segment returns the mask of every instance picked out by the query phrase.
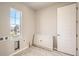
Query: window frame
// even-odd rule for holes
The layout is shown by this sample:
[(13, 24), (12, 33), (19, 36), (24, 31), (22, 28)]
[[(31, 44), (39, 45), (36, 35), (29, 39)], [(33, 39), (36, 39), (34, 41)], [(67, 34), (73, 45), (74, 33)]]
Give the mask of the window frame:
[[(16, 8), (10, 8), (10, 12), (9, 10), (10, 14), (9, 16), (10, 20), (10, 34), (12, 37), (11, 32), (11, 25), (17, 25), (16, 22), (16, 18), (17, 20), (16, 15), (15, 13), (15, 17), (12, 17), (11, 14), (11, 9), (15, 9), (16, 11), (20, 12), (20, 24), (19, 25), (20, 29), (18, 30), (20, 30), (20, 34), (19, 35), (15, 34), (17, 35), (13, 35), (13, 37), (16, 36), (22, 36), (22, 29), (21, 31), (22, 23), (22, 11)], [(11, 24), (11, 18), (15, 18), (15, 24)], [(19, 18), (18, 17), (18, 19), (19, 19)]]

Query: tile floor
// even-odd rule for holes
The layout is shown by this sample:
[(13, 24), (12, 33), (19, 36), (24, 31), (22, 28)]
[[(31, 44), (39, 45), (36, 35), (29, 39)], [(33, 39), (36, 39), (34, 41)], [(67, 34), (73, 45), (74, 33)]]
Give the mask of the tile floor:
[(32, 46), (33, 47), (23, 50), (25, 51), (20, 52), (13, 56), (70, 56), (63, 53), (55, 51), (51, 52), (47, 50), (40, 48)]

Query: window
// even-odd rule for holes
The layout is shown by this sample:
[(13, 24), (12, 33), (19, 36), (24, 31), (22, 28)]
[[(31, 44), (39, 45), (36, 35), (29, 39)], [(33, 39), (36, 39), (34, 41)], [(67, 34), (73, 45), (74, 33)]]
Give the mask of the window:
[(21, 22), (22, 12), (13, 8), (11, 8), (10, 11), (10, 24), (11, 30), (10, 34), (13, 36), (21, 35), (20, 34), (21, 30), (20, 32), (21, 24)]

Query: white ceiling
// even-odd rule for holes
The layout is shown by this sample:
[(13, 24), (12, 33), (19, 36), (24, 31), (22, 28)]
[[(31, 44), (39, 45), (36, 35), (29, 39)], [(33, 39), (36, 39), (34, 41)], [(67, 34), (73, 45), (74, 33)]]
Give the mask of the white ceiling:
[(69, 4), (73, 2), (24, 2), (25, 5), (33, 9), (34, 10), (38, 10), (52, 5), (61, 4)]
[(47, 7), (57, 2), (24, 2), (24, 4), (25, 4), (31, 8), (35, 10), (36, 10)]

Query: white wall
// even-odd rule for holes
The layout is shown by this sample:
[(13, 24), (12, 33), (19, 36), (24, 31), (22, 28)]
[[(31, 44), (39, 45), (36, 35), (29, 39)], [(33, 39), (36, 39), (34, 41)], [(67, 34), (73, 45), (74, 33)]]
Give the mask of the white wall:
[[(46, 35), (47, 34), (48, 36), (56, 36), (56, 22), (57, 22), (56, 17), (57, 14), (56, 14), (56, 8), (47, 8), (42, 10), (43, 10), (37, 11), (36, 15), (37, 15), (37, 19), (36, 19), (37, 22), (36, 23), (37, 26), (36, 26), (36, 33), (42, 34), (40, 35), (41, 38), (41, 35)], [(41, 45), (42, 47), (46, 47), (47, 48), (46, 46), (49, 46), (48, 48), (50, 48), (51, 50), (53, 50), (53, 46), (52, 46), (53, 44), (51, 42), (53, 42), (52, 39), (48, 39), (47, 41), (46, 39), (42, 39), (42, 42), (45, 41), (44, 43), (42, 43), (42, 45), (41, 45), (41, 42), (38, 43), (38, 44), (35, 45)], [(38, 40), (39, 41), (39, 40)], [(46, 41), (45, 40), (46, 40)], [(48, 43), (49, 42), (49, 43)], [(46, 43), (46, 44), (45, 43)], [(47, 43), (48, 43), (48, 44)], [(46, 45), (47, 44), (47, 45)]]
[(36, 29), (37, 33), (40, 33), (51, 34), (55, 35), (56, 33), (56, 8), (46, 8), (48, 9), (44, 9), (37, 12), (37, 18), (36, 22), (37, 20), (37, 25)]
[[(22, 11), (23, 14), (23, 17), (22, 17), (22, 28), (21, 29), (22, 30), (22, 38), (19, 39), (21, 41), (21, 49), (22, 49), (26, 47), (28, 48), (29, 45), (29, 42), (31, 42), (32, 41), (33, 35), (34, 34), (34, 31), (35, 29), (34, 28), (35, 28), (35, 14), (34, 11), (23, 4), (20, 3), (0, 3), (0, 35), (4, 35), (5, 37), (6, 35), (10, 35), (10, 18), (9, 18), (10, 8), (15, 8)], [(10, 55), (12, 53), (16, 52), (14, 51), (14, 42), (16, 39), (9, 39), (8, 43), (9, 42), (9, 44), (10, 46), (7, 46), (9, 49), (6, 49), (6, 47), (4, 49), (6, 49), (6, 51), (8, 51), (9, 50), (9, 52), (6, 52), (6, 55)], [(0, 49), (2, 49), (0, 48)], [(25, 41), (24, 41), (25, 40)], [(10, 49), (10, 50), (9, 49)], [(1, 53), (0, 54), (1, 54)], [(4, 55), (5, 55), (5, 54)]]
[[(50, 36), (50, 34), (55, 38), (54, 42), (54, 47), (56, 48), (57, 47), (56, 44), (57, 40), (56, 42), (57, 30), (57, 8), (60, 7), (70, 4), (73, 4), (71, 3), (58, 3), (55, 5), (51, 5), (50, 7), (38, 10), (36, 13), (36, 35), (37, 33), (42, 34), (49, 34)], [(44, 43), (48, 43), (49, 40), (46, 42)], [(50, 41), (51, 46), (52, 44)], [(44, 41), (44, 40), (45, 39), (41, 40)], [(46, 44), (48, 45), (50, 44)], [(36, 43), (36, 42), (35, 41), (35, 43)], [(53, 47), (53, 46), (52, 46), (52, 47)]]

